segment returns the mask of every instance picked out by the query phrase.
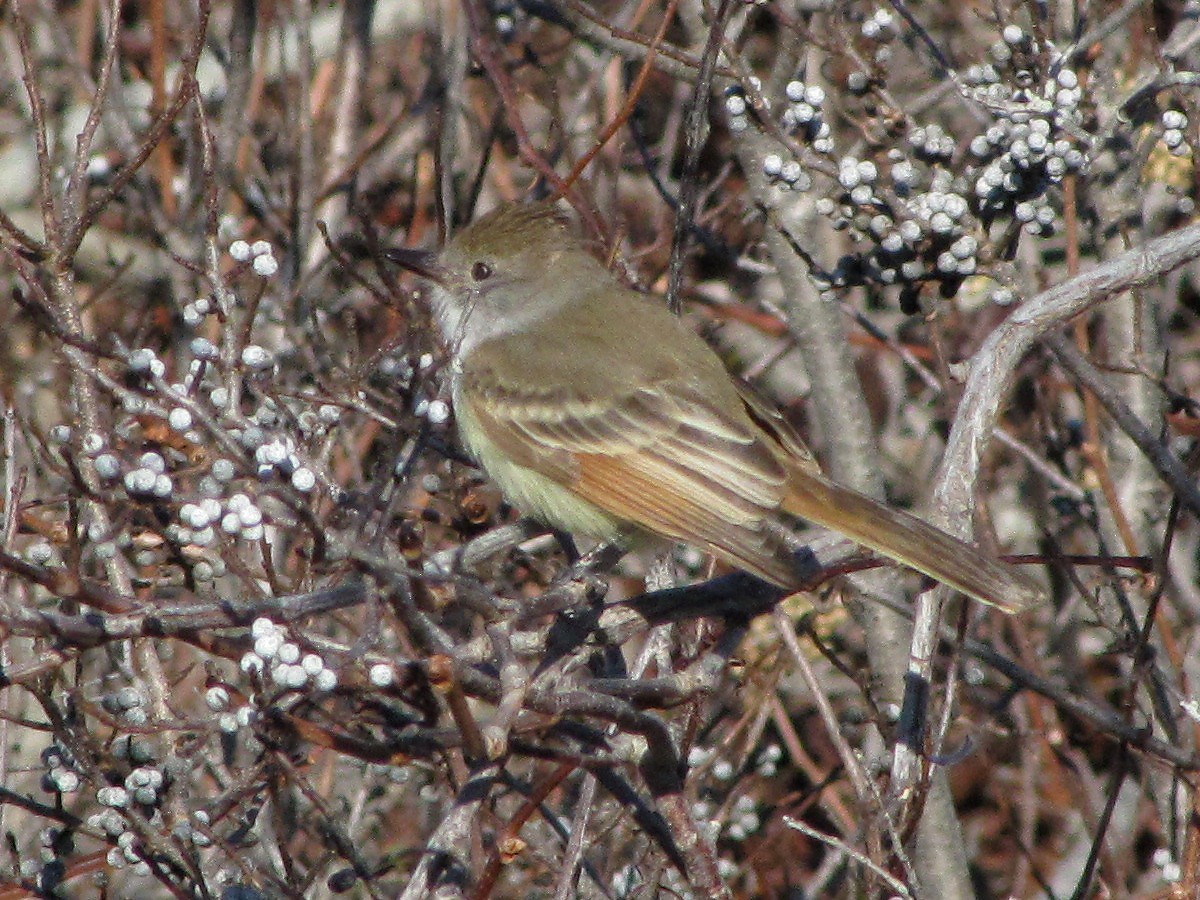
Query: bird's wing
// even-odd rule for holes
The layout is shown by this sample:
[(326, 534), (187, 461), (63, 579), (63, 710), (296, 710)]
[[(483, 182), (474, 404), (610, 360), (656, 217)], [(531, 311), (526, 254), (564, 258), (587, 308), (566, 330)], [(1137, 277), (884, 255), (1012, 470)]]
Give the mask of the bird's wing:
[(746, 411), (755, 424), (777, 444), (791, 464), (804, 471), (820, 474), (820, 467), (814, 455), (778, 407), (765, 397), (750, 383), (740, 378), (735, 378), (734, 383)]
[[(586, 392), (570, 393), (571, 379), (559, 379), (555, 384), (530, 388), (527, 377), (516, 378), (482, 346), (464, 366), (459, 399), (487, 438), (512, 461), (549, 478), (618, 519), (683, 542), (703, 546), (736, 565), (783, 585), (795, 579), (786, 548), (766, 525), (782, 501), (789, 472), (764, 441), (762, 431), (749, 419), (723, 371), (721, 385), (695, 384), (694, 374), (672, 373), (634, 383), (589, 372)], [(717, 404), (713, 398), (729, 400), (732, 410)]]

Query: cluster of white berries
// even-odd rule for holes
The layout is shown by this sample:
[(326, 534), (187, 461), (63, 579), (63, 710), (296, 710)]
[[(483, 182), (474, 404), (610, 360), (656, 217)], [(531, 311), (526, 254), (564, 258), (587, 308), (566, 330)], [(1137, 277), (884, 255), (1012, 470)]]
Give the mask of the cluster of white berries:
[(1184, 155), (1188, 153), (1188, 148), (1185, 138), (1185, 132), (1188, 122), (1186, 115), (1182, 110), (1168, 109), (1161, 114), (1161, 123), (1163, 128), (1162, 139), (1163, 143), (1173, 155)]
[(234, 537), (249, 541), (258, 541), (264, 536), (263, 512), (250, 496), (242, 492), (236, 492), (227, 499), (224, 505), (225, 512), (220, 519), (221, 530)]
[(201, 297), (185, 305), (181, 313), (184, 324), (191, 328), (198, 327), (206, 316), (213, 311), (213, 301), (206, 297)]
[(134, 727), (141, 727), (147, 724), (148, 716), (145, 708), (147, 700), (144, 694), (138, 687), (127, 686), (105, 695), (101, 698), (101, 704), (106, 711), (121, 718), (125, 722)]
[(148, 862), (143, 859), (139, 843), (134, 832), (130, 831), (125, 831), (116, 837), (117, 846), (109, 850), (106, 856), (106, 863), (114, 869), (120, 869), (128, 865), (133, 873), (140, 876), (148, 876), (151, 870)]
[(1170, 885), (1179, 882), (1182, 876), (1182, 868), (1170, 849), (1165, 847), (1159, 847), (1153, 853), (1152, 860), (1154, 865), (1160, 870), (1162, 880)]
[(74, 843), (70, 830), (53, 826), (40, 829), (38, 853), (37, 858), (25, 856), (20, 859), (19, 868), (22, 878), (28, 881), (36, 881), (39, 891), (39, 896), (60, 896), (62, 882), (67, 874), (66, 860), (74, 850)]
[[(281, 475), (303, 494), (317, 489), (317, 472), (302, 463), (296, 438), (285, 430), (285, 425), (298, 422), (303, 436), (320, 438), (341, 418), (341, 409), (328, 403), (282, 415), (276, 401), (268, 397), (247, 418), (248, 424), (229, 427), (228, 432), (252, 456), (258, 480), (267, 481)], [(221, 457), (212, 463), (211, 474), (200, 478), (192, 498), (180, 507), (177, 524), (169, 525), (166, 534), (170, 540), (182, 546), (204, 547), (213, 545), (217, 527), (238, 538), (255, 542), (263, 536), (263, 510), (244, 493), (230, 493), (229, 486), (238, 475), (235, 463)], [(103, 435), (85, 435), (81, 443), (101, 480), (110, 481), (120, 478), (128, 495), (139, 500), (171, 500), (177, 492), (165, 452), (143, 452), (122, 478), (122, 460), (107, 448)], [(179, 404), (168, 411), (166, 425), (194, 444), (203, 443), (203, 436), (193, 430), (194, 418), (190, 409)], [(273, 356), (262, 347), (250, 343), (241, 354), (246, 369), (262, 371), (274, 366)], [(151, 350), (131, 353), (140, 370), (162, 374), (161, 364)], [(215, 360), (219, 353), (208, 339), (196, 337), (190, 343), (199, 360)], [(229, 392), (223, 384), (210, 389), (209, 399), (218, 413), (229, 405)], [(213, 561), (198, 560), (202, 570), (194, 573), (202, 581), (221, 574)], [(432, 421), (448, 418), (448, 408), (439, 401), (427, 411)], [(65, 443), (71, 439), (70, 427), (61, 426), (50, 433)], [(99, 546), (111, 557), (117, 545), (108, 540)], [(171, 385), (181, 396), (195, 392), (186, 385)], [(96, 541), (105, 541), (106, 535), (94, 535)], [(46, 556), (40, 548), (33, 556)]]
[(772, 743), (766, 746), (758, 757), (756, 765), (756, 771), (759, 776), (765, 778), (774, 777), (778, 772), (778, 766), (783, 756), (783, 750), (778, 744)]
[(132, 865), (134, 874), (147, 876), (151, 870), (140, 854), (136, 834), (129, 827), (124, 817), (118, 810), (126, 808), (129, 804), (129, 794), (123, 787), (101, 787), (97, 792), (97, 800), (106, 809), (88, 816), (86, 823), (89, 828), (104, 834), (117, 844), (107, 852), (106, 861), (109, 866), (117, 870)]
[[(825, 91), (820, 85), (808, 84), (797, 77), (785, 86), (784, 93), (787, 104), (782, 113), (780, 121), (782, 129), (808, 144), (814, 151), (824, 154), (832, 153), (833, 145), (830, 127), (824, 117)], [(784, 156), (778, 153), (771, 153), (764, 157), (761, 164), (762, 170), (770, 182), (785, 190), (808, 191), (812, 186), (812, 179), (797, 159)]]
[[(200, 478), (194, 499), (181, 505), (178, 525), (169, 526), (168, 537), (179, 544), (204, 547), (214, 544), (215, 526), (236, 537), (253, 541), (263, 537), (263, 511), (243, 493), (229, 494), (227, 487), (238, 475), (233, 461), (218, 458), (212, 465), (211, 475)], [(265, 398), (244, 427), (230, 427), (228, 431), (253, 458), (259, 480), (266, 481), (282, 475), (301, 493), (313, 492), (319, 482), (316, 473), (301, 461), (295, 437), (281, 430), (285, 420), (273, 399)], [(122, 480), (127, 493), (139, 499), (170, 500), (176, 491), (164, 454), (151, 451), (142, 454)], [(296, 417), (286, 416), (286, 422), (299, 422), (303, 435), (320, 437), (341, 419), (340, 408), (322, 403), (318, 409), (301, 409)], [(202, 443), (204, 437), (193, 430), (194, 418), (189, 408), (177, 404), (167, 412), (167, 425), (193, 443)], [(99, 476), (106, 481), (121, 477), (122, 463), (116, 454), (102, 451), (105, 439), (99, 438), (96, 447), (86, 447), (89, 453), (96, 452), (93, 463)], [(274, 356), (260, 345), (248, 344), (241, 353), (241, 362), (249, 372), (264, 372), (274, 368)], [(193, 377), (200, 377), (199, 366), (220, 356), (217, 347), (206, 338), (196, 337), (189, 343), (197, 359), (193, 363)], [(161, 364), (151, 350), (131, 353), (142, 370), (162, 374)], [(209, 401), (218, 413), (229, 407), (229, 390), (221, 383), (209, 391)], [(202, 580), (218, 574), (207, 563), (199, 574)], [(171, 385), (181, 396), (195, 392), (187, 385)], [(64, 439), (69, 439), (69, 429), (63, 428)]]
[(438, 399), (429, 400), (421, 397), (414, 406), (414, 413), (417, 417), (426, 418), (433, 425), (443, 425), (450, 419), (450, 407), (444, 400)]
[(275, 257), (273, 248), (269, 241), (259, 240), (252, 243), (240, 239), (232, 242), (229, 248), (230, 257), (239, 262), (250, 262), (254, 272), (261, 277), (270, 277), (277, 273), (279, 264)]
[(222, 504), (213, 497), (205, 497), (194, 503), (186, 503), (180, 508), (178, 516), (182, 526), (171, 536), (181, 544), (202, 547), (211, 546), (217, 537), (213, 524), (222, 516)]
[[(741, 793), (730, 802), (719, 799), (720, 787), (715, 786), (691, 804), (691, 815), (710, 840), (714, 842), (720, 838), (739, 843), (760, 831), (763, 825), (758, 801), (753, 793)], [(732, 784), (739, 772), (729, 760), (717, 757), (717, 751), (713, 748), (696, 745), (689, 750), (688, 763), (689, 767), (709, 766), (713, 782)], [(777, 744), (770, 744), (759, 754), (755, 768), (758, 777), (769, 778), (776, 775), (783, 751)], [(738, 875), (736, 864), (725, 856), (721, 858), (730, 864), (724, 867), (724, 876), (732, 878)]]
[(164, 784), (164, 776), (162, 770), (154, 766), (137, 766), (127, 775), (124, 781), (124, 789), (133, 802), (146, 806), (152, 806), (158, 804), (160, 797), (160, 792)]
[(166, 472), (166, 461), (162, 455), (154, 451), (147, 451), (140, 456), (136, 466), (125, 474), (123, 482), (126, 491), (132, 497), (138, 498), (151, 497), (165, 500), (171, 496), (174, 488), (172, 479)]
[[(135, 347), (126, 354), (127, 383), (134, 389), (122, 392), (121, 403), (129, 418), (115, 424), (114, 437), (96, 432), (78, 435), (65, 423), (50, 428), (50, 441), (82, 452), (81, 464), (91, 467), (102, 485), (118, 487), (138, 503), (178, 504), (178, 512), (160, 534), (153, 528), (136, 531), (89, 526), (87, 551), (93, 559), (111, 559), (124, 550), (133, 550), (138, 567), (160, 564), (168, 553), (174, 561), (183, 560), (195, 581), (206, 582), (226, 574), (226, 564), (219, 556), (203, 553), (203, 548), (214, 546), (222, 530), (241, 540), (256, 541), (264, 535), (265, 510), (250, 498), (253, 491), (236, 491), (237, 479), (256, 476), (260, 482), (283, 478), (299, 493), (314, 493), (321, 482), (317, 471), (303, 461), (307, 442), (324, 437), (342, 419), (342, 409), (314, 397), (310, 406), (303, 397), (285, 402), (261, 396), (259, 408), (243, 417), (241, 409), (232, 408), (236, 398), (254, 396), (254, 390), (238, 392), (228, 381), (230, 374), (222, 368), (232, 362), (239, 376), (261, 382), (277, 370), (276, 353), (261, 343), (247, 343), (232, 360), (226, 358), (225, 349), (210, 336), (194, 335), (185, 344), (191, 355), (185, 376), (176, 383), (164, 383), (170, 368), (154, 347)], [(248, 463), (217, 458), (208, 474), (193, 475), (200, 449), (212, 446), (201, 426), (211, 416), (245, 451)], [(268, 241), (231, 240), (228, 254), (264, 278), (276, 272), (279, 263)], [(182, 308), (183, 325), (193, 329), (218, 310), (217, 300), (202, 295)], [(24, 551), (29, 560), (43, 566), (55, 560), (55, 548), (46, 540), (38, 540)], [(420, 411), (436, 424), (448, 420), (449, 408), (443, 401), (431, 401)], [(147, 435), (146, 415), (162, 423), (177, 438)], [(186, 550), (182, 555), (170, 553), (172, 546)], [(223, 221), (222, 234), (234, 230)], [(135, 454), (117, 448), (139, 448)]]
[(875, 201), (874, 185), (878, 179), (878, 169), (875, 163), (869, 160), (859, 160), (850, 156), (839, 159), (838, 183), (846, 192), (851, 203), (860, 206), (867, 206)]
[(1086, 148), (1079, 143), (1082, 91), (1077, 74), (1065, 65), (1058, 48), (1048, 47), (1052, 74), (1041, 76), (1032, 67), (1039, 49), (1032, 36), (1015, 24), (1004, 27), (1001, 39), (989, 51), (994, 62), (971, 67), (964, 76), (973, 96), (996, 116), (995, 122), (970, 142), (970, 153), (983, 164), (975, 173), (973, 188), (983, 219), (1011, 214), (1030, 234), (1043, 235), (1053, 233), (1058, 215), (1046, 190), (1069, 174), (1082, 171), (1087, 163)]
[(735, 798), (733, 806), (729, 813), (726, 835), (732, 840), (741, 842), (761, 829), (762, 822), (757, 807), (757, 801), (748, 794), (743, 794)]
[(231, 735), (235, 734), (241, 729), (248, 727), (256, 721), (258, 714), (257, 710), (249, 705), (242, 705), (230, 710), (231, 697), (228, 689), (224, 686), (217, 684), (209, 687), (205, 692), (205, 701), (209, 708), (219, 714), (218, 727), (223, 733)]
[(265, 675), (277, 687), (287, 690), (299, 690), (310, 685), (318, 691), (329, 691), (334, 689), (338, 684), (337, 672), (328, 668), (320, 655), (313, 653), (304, 653), (298, 644), (288, 639), (288, 634), (283, 628), (269, 619), (263, 617), (255, 620), (251, 627), (251, 635), (254, 639), (253, 649), (244, 654), (240, 664), (243, 671)]
[(176, 823), (172, 830), (172, 834), (178, 841), (189, 841), (198, 847), (206, 847), (211, 845), (211, 840), (201, 828), (207, 828), (210, 824), (210, 815), (204, 810), (195, 810), (190, 814), (195, 825), (191, 822), (183, 821)]
[[(253, 454), (258, 480), (266, 482), (278, 476), (290, 479), (293, 487), (302, 492), (308, 492), (314, 489), (317, 483), (316, 473), (302, 463), (295, 438), (289, 433), (281, 433), (283, 418), (275, 401), (267, 398), (249, 419), (250, 423), (246, 428), (234, 428), (229, 431), (247, 452)], [(299, 423), (301, 432), (311, 437), (319, 437), (326, 433), (329, 427), (340, 419), (341, 411), (335, 406), (324, 404), (317, 410), (304, 410), (293, 420)]]
[(873, 41), (888, 41), (897, 36), (899, 32), (895, 14), (891, 10), (884, 8), (878, 8), (869, 16), (864, 19), (860, 27), (860, 31), (863, 37)]
[(948, 237), (958, 233), (970, 209), (965, 198), (956, 192), (932, 189), (916, 196), (908, 208), (920, 222), (927, 226), (928, 230), (937, 236)]
[[(920, 176), (912, 160), (896, 147), (887, 153), (892, 192), (902, 201), (898, 207), (878, 200), (881, 172), (873, 161), (847, 158), (840, 162), (838, 181), (844, 192), (840, 203), (826, 197), (818, 200), (815, 208), (838, 229), (850, 229), (854, 238), (872, 244), (867, 253), (844, 256), (827, 276), (816, 276), (818, 287), (825, 291), (873, 281), (885, 285), (901, 285), (911, 294), (923, 280), (941, 281), (950, 290), (977, 268), (978, 239), (970, 233), (974, 223), (966, 197), (952, 189), (953, 181), (947, 170), (934, 166), (932, 180), (925, 191), (916, 191)], [(908, 302), (902, 292), (902, 306)], [(929, 139), (939, 140), (936, 132)]]
[(919, 125), (911, 129), (906, 137), (917, 158), (930, 162), (941, 161), (948, 161), (953, 155), (956, 145), (955, 139), (951, 136), (939, 125), (935, 123), (927, 125)]
[[(149, 744), (130, 735), (115, 741), (112, 746), (113, 757), (118, 760), (126, 760), (133, 766), (120, 784), (106, 784), (95, 790), (95, 801), (103, 809), (88, 816), (86, 826), (115, 841), (116, 845), (108, 854), (108, 864), (116, 868), (133, 865), (135, 874), (149, 874), (149, 869), (142, 857), (135, 833), (130, 830), (124, 811), (132, 807), (141, 807), (151, 818), (151, 822), (161, 822), (161, 813), (155, 808), (160, 805), (167, 783), (163, 769), (153, 764)], [(103, 699), (106, 707), (114, 694)]]
[(724, 818), (717, 818), (718, 804), (708, 800), (697, 801), (692, 806), (692, 814), (711, 842), (715, 841), (721, 836), (723, 827), (725, 836), (732, 841), (740, 842), (759, 831), (762, 825), (757, 802), (751, 795), (743, 794), (735, 798), (732, 806)]
[[(886, 151), (888, 166), (851, 157), (839, 160), (837, 178), (842, 196), (818, 199), (817, 210), (830, 219), (835, 228), (849, 230), (853, 239), (870, 244), (866, 251), (843, 257), (831, 271), (814, 278), (822, 291), (872, 282), (901, 287), (900, 308), (912, 312), (923, 283), (935, 283), (944, 297), (954, 295), (964, 279), (980, 270), (980, 223), (1008, 215), (1035, 235), (1052, 233), (1059, 218), (1049, 189), (1088, 164), (1079, 108), (1082, 96), (1078, 77), (1053, 46), (1043, 55), (1033, 38), (1018, 26), (1008, 25), (991, 51), (991, 61), (966, 70), (967, 91), (996, 117), (993, 124), (969, 143), (973, 161), (957, 176), (949, 166), (958, 151), (958, 141), (937, 124), (911, 126), (905, 147)], [(882, 39), (896, 23), (889, 12), (880, 20), (869, 18), (863, 35)], [(1049, 60), (1051, 75), (1040, 75), (1034, 65)], [(1011, 291), (1000, 291), (996, 302), (1011, 302)], [(771, 160), (772, 172), (782, 172), (783, 160)]]
[(799, 161), (792, 158), (785, 158), (777, 153), (770, 153), (763, 158), (761, 166), (763, 172), (771, 182), (784, 189), (803, 191), (810, 189), (812, 185), (811, 177), (804, 171)]
[[(900, 33), (899, 24), (894, 13), (887, 8), (878, 8), (863, 19), (860, 25), (860, 33), (867, 43), (865, 49), (869, 59), (876, 67), (884, 67), (891, 61), (893, 54), (892, 42)], [(846, 78), (846, 87), (853, 95), (860, 96), (866, 94), (872, 84), (872, 76), (861, 69), (855, 68), (848, 72)]]
[(785, 87), (785, 94), (788, 104), (781, 115), (781, 124), (784, 129), (809, 143), (815, 152), (828, 154), (833, 151), (833, 145), (830, 127), (824, 116), (825, 90), (818, 85), (808, 84), (798, 78), (789, 82)]
[(73, 757), (66, 749), (56, 744), (52, 744), (44, 750), (41, 755), (42, 763), (48, 768), (42, 779), (42, 788), (48, 792), (70, 793), (79, 789), (81, 781), (79, 774), (75, 767)]
[[(749, 101), (744, 90), (740, 86), (734, 85), (725, 89), (724, 105), (730, 131), (736, 134), (746, 131), (749, 127), (751, 111)], [(755, 91), (761, 90), (761, 80), (752, 75), (749, 80)]]
[(139, 348), (132, 351), (129, 355), (127, 362), (130, 372), (134, 374), (146, 377), (162, 377), (165, 373), (165, 365), (158, 357), (154, 350), (150, 348)]

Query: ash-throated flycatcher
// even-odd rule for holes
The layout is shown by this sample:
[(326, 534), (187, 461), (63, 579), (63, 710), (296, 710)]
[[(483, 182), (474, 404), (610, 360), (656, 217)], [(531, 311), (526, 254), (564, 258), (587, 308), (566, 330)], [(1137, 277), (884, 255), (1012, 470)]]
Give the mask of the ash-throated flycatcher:
[(389, 258), (432, 282), (432, 307), (451, 353), (452, 393), (458, 427), (467, 448), (517, 508), (563, 530), (615, 541), (645, 532), (703, 548), (733, 565), (784, 588), (799, 586), (793, 551), (779, 528), (791, 515), (821, 525), (1007, 613), (1023, 610), (1042, 601), (1042, 590), (1029, 576), (910, 514), (887, 506), (823, 477), (813, 457), (775, 409), (731, 377), (705, 342), (658, 300), (624, 287), (557, 218), (551, 204), (506, 205), (461, 231), (440, 253), (408, 249), (389, 251)]

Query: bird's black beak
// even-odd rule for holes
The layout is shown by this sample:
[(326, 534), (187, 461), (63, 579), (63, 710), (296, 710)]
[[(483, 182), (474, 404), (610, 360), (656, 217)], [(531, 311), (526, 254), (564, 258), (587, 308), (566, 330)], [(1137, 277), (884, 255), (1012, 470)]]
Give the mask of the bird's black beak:
[(392, 248), (384, 252), (385, 258), (403, 268), (440, 285), (445, 285), (447, 278), (446, 268), (439, 263), (438, 255), (435, 251), (407, 248)]

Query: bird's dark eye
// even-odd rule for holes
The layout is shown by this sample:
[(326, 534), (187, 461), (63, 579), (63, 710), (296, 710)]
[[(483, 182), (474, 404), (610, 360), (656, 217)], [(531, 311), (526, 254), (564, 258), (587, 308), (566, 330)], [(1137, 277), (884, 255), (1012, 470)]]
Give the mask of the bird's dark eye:
[(471, 271), (472, 278), (476, 281), (483, 281), (490, 277), (493, 273), (492, 267), (484, 261), (478, 261), (473, 264)]

